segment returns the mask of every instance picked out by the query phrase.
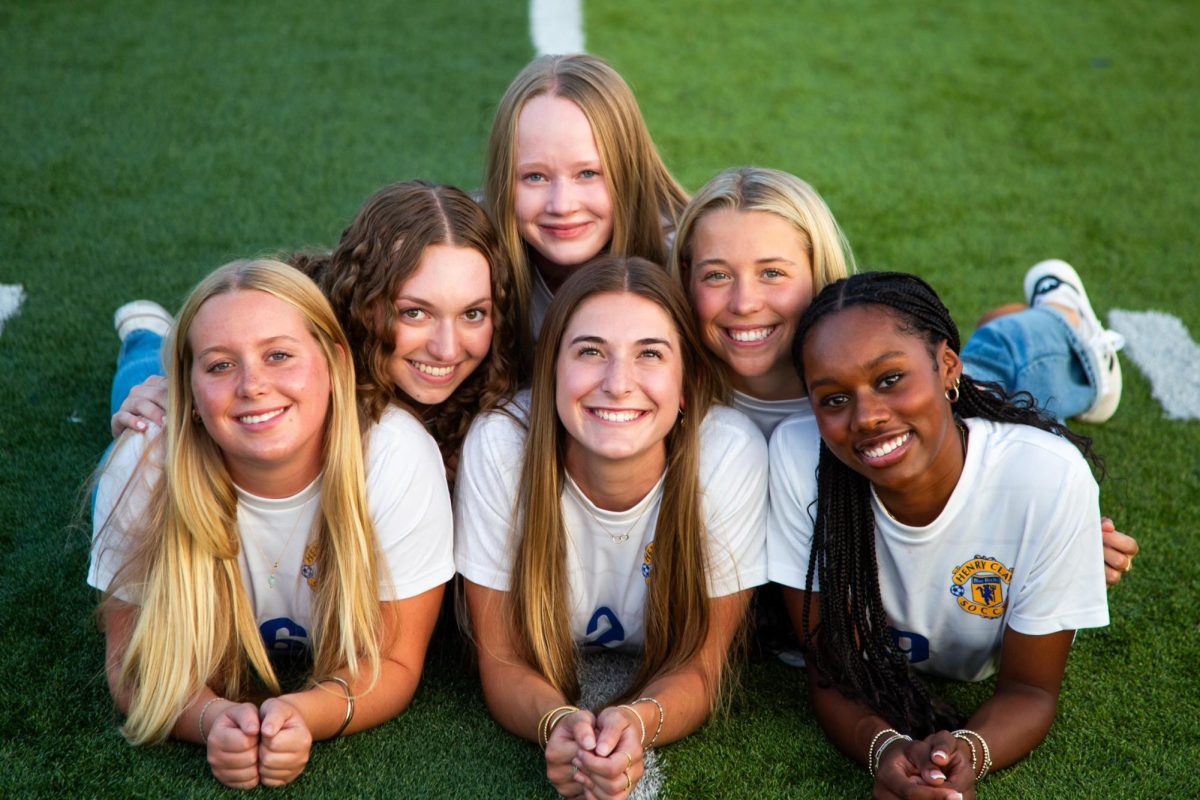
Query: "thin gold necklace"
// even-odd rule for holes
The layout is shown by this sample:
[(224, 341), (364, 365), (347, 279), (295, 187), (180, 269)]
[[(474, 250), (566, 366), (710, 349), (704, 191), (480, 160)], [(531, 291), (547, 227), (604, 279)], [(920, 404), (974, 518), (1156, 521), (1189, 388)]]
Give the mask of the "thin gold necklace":
[[(269, 589), (275, 589), (278, 582), (276, 576), (280, 561), (286, 552), (297, 531), (301, 519), (305, 516), (304, 507), (307, 503), (307, 501), (298, 508), (299, 513), (285, 542), (277, 557), (271, 563), (271, 567), (268, 575), (267, 582)], [(270, 560), (258, 541), (254, 540), (255, 547), (262, 556), (264, 560)], [(311, 531), (311, 521), (308, 529)]]

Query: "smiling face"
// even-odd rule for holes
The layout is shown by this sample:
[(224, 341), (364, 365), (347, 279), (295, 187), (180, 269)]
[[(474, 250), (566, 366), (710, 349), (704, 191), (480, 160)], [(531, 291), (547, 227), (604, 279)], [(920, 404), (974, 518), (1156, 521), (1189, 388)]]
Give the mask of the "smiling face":
[(394, 351), (387, 363), (388, 375), (399, 389), (420, 405), (433, 405), (445, 401), (476, 369), (489, 351), (493, 330), (490, 268), (487, 259), (476, 249), (444, 245), (432, 245), (426, 248), (415, 272), (402, 286), (394, 301), (397, 315), (394, 331)]
[(925, 339), (901, 329), (893, 313), (878, 306), (860, 305), (829, 315), (815, 325), (803, 344), (803, 369), (822, 439), (838, 459), (871, 481), (888, 510), (919, 508), (925, 510), (910, 519), (900, 518), (910, 524), (925, 524), (941, 512), (961, 473), (964, 455), (950, 404), (944, 394), (961, 374), (960, 358), (942, 341), (932, 357)]
[(535, 261), (553, 291), (579, 265), (595, 257), (607, 247), (613, 233), (613, 207), (601, 159), (590, 124), (580, 107), (568, 99), (543, 93), (529, 100), (519, 114), (517, 124), (516, 184), (514, 190), (515, 213), (520, 236), (536, 253)]
[(193, 358), (190, 379), (194, 405), (209, 435), (220, 449), (232, 480), (248, 492), (269, 497), (289, 496), (305, 488), (320, 472), (325, 423), (330, 402), (330, 373), (324, 355), (301, 314), (293, 306), (263, 291), (240, 290), (208, 298), (196, 313), (187, 335)]
[(723, 208), (707, 213), (697, 221), (692, 238), (689, 288), (705, 345), (732, 369), (736, 388), (762, 400), (779, 400), (803, 397), (805, 393), (791, 361), (791, 348), (797, 322), (813, 298), (812, 268), (803, 237), (791, 223), (774, 213)]
[(679, 336), (667, 313), (654, 302), (637, 295), (608, 293), (594, 296), (579, 304), (566, 327), (557, 356), (555, 399), (557, 411), (567, 434), (566, 466), (576, 480), (602, 466), (620, 465), (630, 473), (658, 480), (666, 464), (665, 438), (677, 421), (683, 395), (683, 361)]

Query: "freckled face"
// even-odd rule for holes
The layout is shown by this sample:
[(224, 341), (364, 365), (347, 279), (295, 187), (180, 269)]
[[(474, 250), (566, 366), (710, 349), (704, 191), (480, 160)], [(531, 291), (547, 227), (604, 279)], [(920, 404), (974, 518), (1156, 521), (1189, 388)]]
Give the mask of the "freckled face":
[[(592, 129), (582, 110), (571, 100), (543, 93), (529, 100), (518, 115), (516, 181), (514, 189), (515, 211), (520, 235), (548, 267), (571, 268), (590, 260), (607, 248), (613, 229), (613, 206)], [(569, 268), (556, 278), (560, 281), (570, 273)]]
[(689, 288), (704, 342), (714, 354), (732, 368), (736, 388), (762, 400), (794, 399), (805, 395), (790, 356), (797, 322), (813, 298), (812, 268), (803, 237), (790, 222), (771, 212), (719, 209), (701, 216), (693, 230)]
[(190, 377), (195, 407), (208, 433), (221, 451), (233, 481), (248, 491), (266, 496), (288, 496), (311, 482), (319, 473), (331, 387), (328, 365), (304, 318), (293, 306), (267, 293), (255, 290), (241, 290), (212, 297), (199, 308), (187, 335), (194, 356)]
[(961, 360), (943, 341), (932, 358), (925, 340), (900, 329), (893, 314), (879, 306), (854, 306), (826, 317), (811, 330), (803, 347), (803, 364), (810, 396), (822, 438), (837, 458), (872, 482), (886, 506), (890, 497), (909, 500), (924, 493), (948, 497), (962, 470), (962, 452), (951, 406), (944, 393), (961, 373)]
[(556, 407), (567, 434), (566, 461), (569, 470), (577, 477), (587, 471), (578, 467), (590, 460), (620, 462), (644, 475), (660, 475), (666, 464), (665, 438), (677, 421), (683, 395), (683, 364), (678, 333), (667, 313), (654, 302), (634, 294), (598, 294), (579, 305), (566, 328), (556, 362)]
[(483, 254), (473, 248), (431, 244), (425, 250), (418, 268), (403, 285), (394, 301), (398, 317), (394, 329), (394, 351), (388, 362), (388, 374), (400, 390), (418, 403), (428, 406), (443, 402), (475, 371), (490, 349), (493, 328), (490, 266)]

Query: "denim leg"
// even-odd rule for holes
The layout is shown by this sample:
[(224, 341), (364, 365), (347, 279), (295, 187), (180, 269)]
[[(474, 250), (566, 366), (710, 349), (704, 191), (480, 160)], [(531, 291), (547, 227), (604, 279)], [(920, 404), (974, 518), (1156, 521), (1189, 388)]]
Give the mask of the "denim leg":
[(132, 331), (122, 344), (114, 377), (111, 395), (111, 414), (115, 414), (132, 389), (146, 380), (149, 376), (165, 374), (162, 366), (161, 353), (164, 338), (156, 333), (145, 329)]
[(1038, 405), (1061, 420), (1083, 413), (1091, 407), (1096, 397), (1096, 386), (1084, 347), (1067, 321), (1056, 312), (1046, 308), (1031, 308), (1024, 311), (997, 318), (975, 331), (963, 349), (964, 371), (973, 379), (1000, 383), (1008, 392), (1027, 391), (1037, 400)]

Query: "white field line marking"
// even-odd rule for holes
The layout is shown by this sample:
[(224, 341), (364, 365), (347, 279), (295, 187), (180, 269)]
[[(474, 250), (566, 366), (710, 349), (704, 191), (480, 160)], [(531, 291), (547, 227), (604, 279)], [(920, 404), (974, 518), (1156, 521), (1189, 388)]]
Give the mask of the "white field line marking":
[(1151, 383), (1153, 397), (1160, 402), (1168, 419), (1200, 419), (1200, 346), (1192, 338), (1181, 320), (1169, 314), (1155, 311), (1140, 312), (1112, 309), (1109, 313), (1109, 326), (1124, 336), (1126, 345), (1123, 351), (1139, 368)]
[(537, 55), (585, 53), (583, 25), (582, 0), (530, 0), (530, 19), (531, 35)]
[(13, 317), (18, 313), (25, 298), (25, 293), (21, 285), (10, 285), (0, 284), (0, 334), (3, 333), (4, 325), (7, 320)]

